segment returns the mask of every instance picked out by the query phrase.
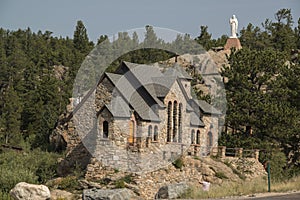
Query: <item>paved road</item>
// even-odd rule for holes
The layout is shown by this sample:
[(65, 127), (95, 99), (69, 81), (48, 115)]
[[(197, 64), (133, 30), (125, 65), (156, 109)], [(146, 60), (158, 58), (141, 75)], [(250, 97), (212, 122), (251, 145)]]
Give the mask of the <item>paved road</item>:
[(258, 197), (231, 197), (227, 197), (220, 199), (211, 199), (214, 200), (248, 200), (300, 200), (300, 192), (296, 192), (298, 193), (282, 194), (276, 194), (272, 193), (258, 194)]
[[(277, 196), (261, 197), (258, 198), (254, 197), (250, 199), (257, 200), (283, 200), (281, 199), (286, 200), (300, 200), (300, 193), (292, 193), (294, 194), (281, 195)], [(251, 198), (246, 198), (249, 199)]]

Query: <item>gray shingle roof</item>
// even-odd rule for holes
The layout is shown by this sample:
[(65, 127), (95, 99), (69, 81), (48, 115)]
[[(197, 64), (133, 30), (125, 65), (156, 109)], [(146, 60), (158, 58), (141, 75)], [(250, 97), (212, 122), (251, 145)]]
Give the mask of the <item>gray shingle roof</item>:
[(157, 97), (165, 97), (168, 93), (171, 87), (174, 83), (176, 81), (176, 77), (154, 77), (152, 78), (153, 82), (153, 85), (155, 93)]
[(203, 127), (205, 126), (203, 122), (202, 122), (200, 118), (195, 112), (191, 112), (190, 115), (190, 124), (194, 126), (199, 126)]
[[(124, 76), (116, 74), (106, 73), (107, 77), (112, 81), (117, 90), (121, 93), (125, 103), (128, 102), (141, 118), (145, 120), (156, 121), (160, 121), (159, 117), (156, 114), (152, 109), (147, 103), (145, 97), (142, 97), (141, 93), (139, 93), (129, 80), (128, 80), (126, 76)], [(120, 105), (122, 105), (122, 108), (124, 108), (124, 103)], [(112, 112), (112, 114), (117, 112), (115, 111), (116, 112)], [(122, 112), (124, 111), (119, 111)]]
[(119, 80), (122, 76), (122, 75), (111, 73), (106, 73), (108, 72), (104, 73), (107, 74), (105, 75), (109, 77), (108, 78), (112, 81), (115, 86)]
[(211, 105), (210, 104), (203, 100), (199, 100), (193, 99), (193, 100), (200, 108), (204, 113), (213, 114), (221, 115), (220, 114), (222, 113), (219, 111)]
[(107, 108), (111, 113), (114, 117), (130, 118), (130, 110), (129, 106), (124, 100), (121, 96), (116, 96), (118, 97), (113, 98), (109, 105), (105, 105)]
[(154, 83), (152, 78), (159, 77), (163, 77), (163, 75), (158, 67), (150, 65), (141, 64), (137, 64), (128, 62), (123, 62), (128, 68), (132, 73), (134, 76), (138, 81), (138, 83), (135, 83), (134, 86), (135, 88), (139, 88), (142, 86), (144, 87), (151, 96), (150, 98), (151, 98), (161, 107), (165, 107), (165, 106), (157, 97), (153, 83)]

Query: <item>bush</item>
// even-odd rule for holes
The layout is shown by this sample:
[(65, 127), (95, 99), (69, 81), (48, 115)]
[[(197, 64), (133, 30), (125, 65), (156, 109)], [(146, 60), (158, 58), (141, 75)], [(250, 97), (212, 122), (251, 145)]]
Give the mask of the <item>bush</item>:
[(62, 179), (58, 185), (58, 189), (66, 190), (69, 191), (73, 191), (79, 188), (79, 186), (80, 186), (76, 176), (67, 176)]
[(123, 179), (120, 179), (116, 181), (115, 184), (115, 188), (125, 188), (125, 183)]
[(266, 163), (269, 162), (270, 164), (271, 172), (271, 176), (272, 180), (282, 180), (290, 177), (288, 173), (291, 171), (285, 170), (285, 169), (287, 161), (286, 158), (285, 154), (278, 149), (275, 149), (266, 153), (264, 152), (260, 154), (260, 159), (262, 163)]
[(52, 178), (56, 175), (56, 169), (58, 154), (44, 152), (37, 150), (31, 151), (27, 153), (25, 152), (17, 152), (8, 150), (10, 151), (3, 151), (0, 155), (0, 174), (1, 172), (0, 181), (0, 192), (4, 193), (8, 193), (17, 183), (21, 182), (25, 182), (35, 184), (44, 183), (48, 180)]
[(184, 167), (184, 162), (182, 158), (183, 157), (180, 157), (177, 159), (172, 163), (175, 167), (175, 168), (180, 169), (182, 169), (183, 165)]
[(13, 200), (9, 193), (1, 192), (0, 190), (0, 199), (3, 200)]

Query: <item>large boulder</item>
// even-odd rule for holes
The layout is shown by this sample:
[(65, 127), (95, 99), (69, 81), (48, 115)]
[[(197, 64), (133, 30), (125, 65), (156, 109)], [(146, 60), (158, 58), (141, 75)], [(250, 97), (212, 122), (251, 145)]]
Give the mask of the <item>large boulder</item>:
[(128, 189), (124, 188), (122, 189), (113, 189), (109, 190), (99, 189), (87, 189), (83, 190), (83, 200), (128, 200), (132, 199), (133, 195), (133, 192)]
[(180, 182), (182, 183), (173, 184), (161, 187), (157, 193), (155, 197), (157, 199), (176, 199), (178, 198), (189, 189), (189, 185), (186, 183), (184, 182)]
[(16, 185), (10, 192), (10, 196), (11, 195), (13, 199), (18, 200), (50, 200), (51, 194), (50, 196), (50, 191), (48, 187), (44, 185), (40, 185), (30, 184), (23, 182), (21, 182), (17, 184)]

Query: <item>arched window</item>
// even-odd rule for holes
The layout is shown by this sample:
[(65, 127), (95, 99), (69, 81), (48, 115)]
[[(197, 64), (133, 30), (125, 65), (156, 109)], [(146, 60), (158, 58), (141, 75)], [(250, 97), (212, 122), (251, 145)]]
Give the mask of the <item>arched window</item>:
[(172, 121), (172, 116), (171, 118), (172, 110), (172, 103), (170, 100), (168, 103), (167, 118), (167, 142), (171, 142), (171, 138), (172, 124), (171, 125)]
[(177, 101), (174, 101), (173, 108), (173, 142), (177, 142)]
[(154, 141), (158, 141), (158, 128), (156, 125), (154, 128), (154, 140), (153, 138)]
[(151, 138), (152, 138), (152, 125), (149, 125), (148, 130), (148, 137)]
[(104, 121), (103, 124), (103, 138), (108, 138), (109, 130), (109, 125), (107, 121)]
[(191, 144), (194, 144), (195, 138), (195, 130), (192, 130), (191, 135)]
[(211, 131), (209, 131), (208, 134), (208, 139), (207, 143), (208, 141), (208, 146), (211, 147), (213, 146), (213, 136)]
[(200, 146), (200, 132), (201, 131), (197, 130), (196, 139), (196, 144), (199, 144)]
[(181, 143), (182, 141), (182, 105), (180, 102), (179, 106), (178, 115), (178, 142)]

